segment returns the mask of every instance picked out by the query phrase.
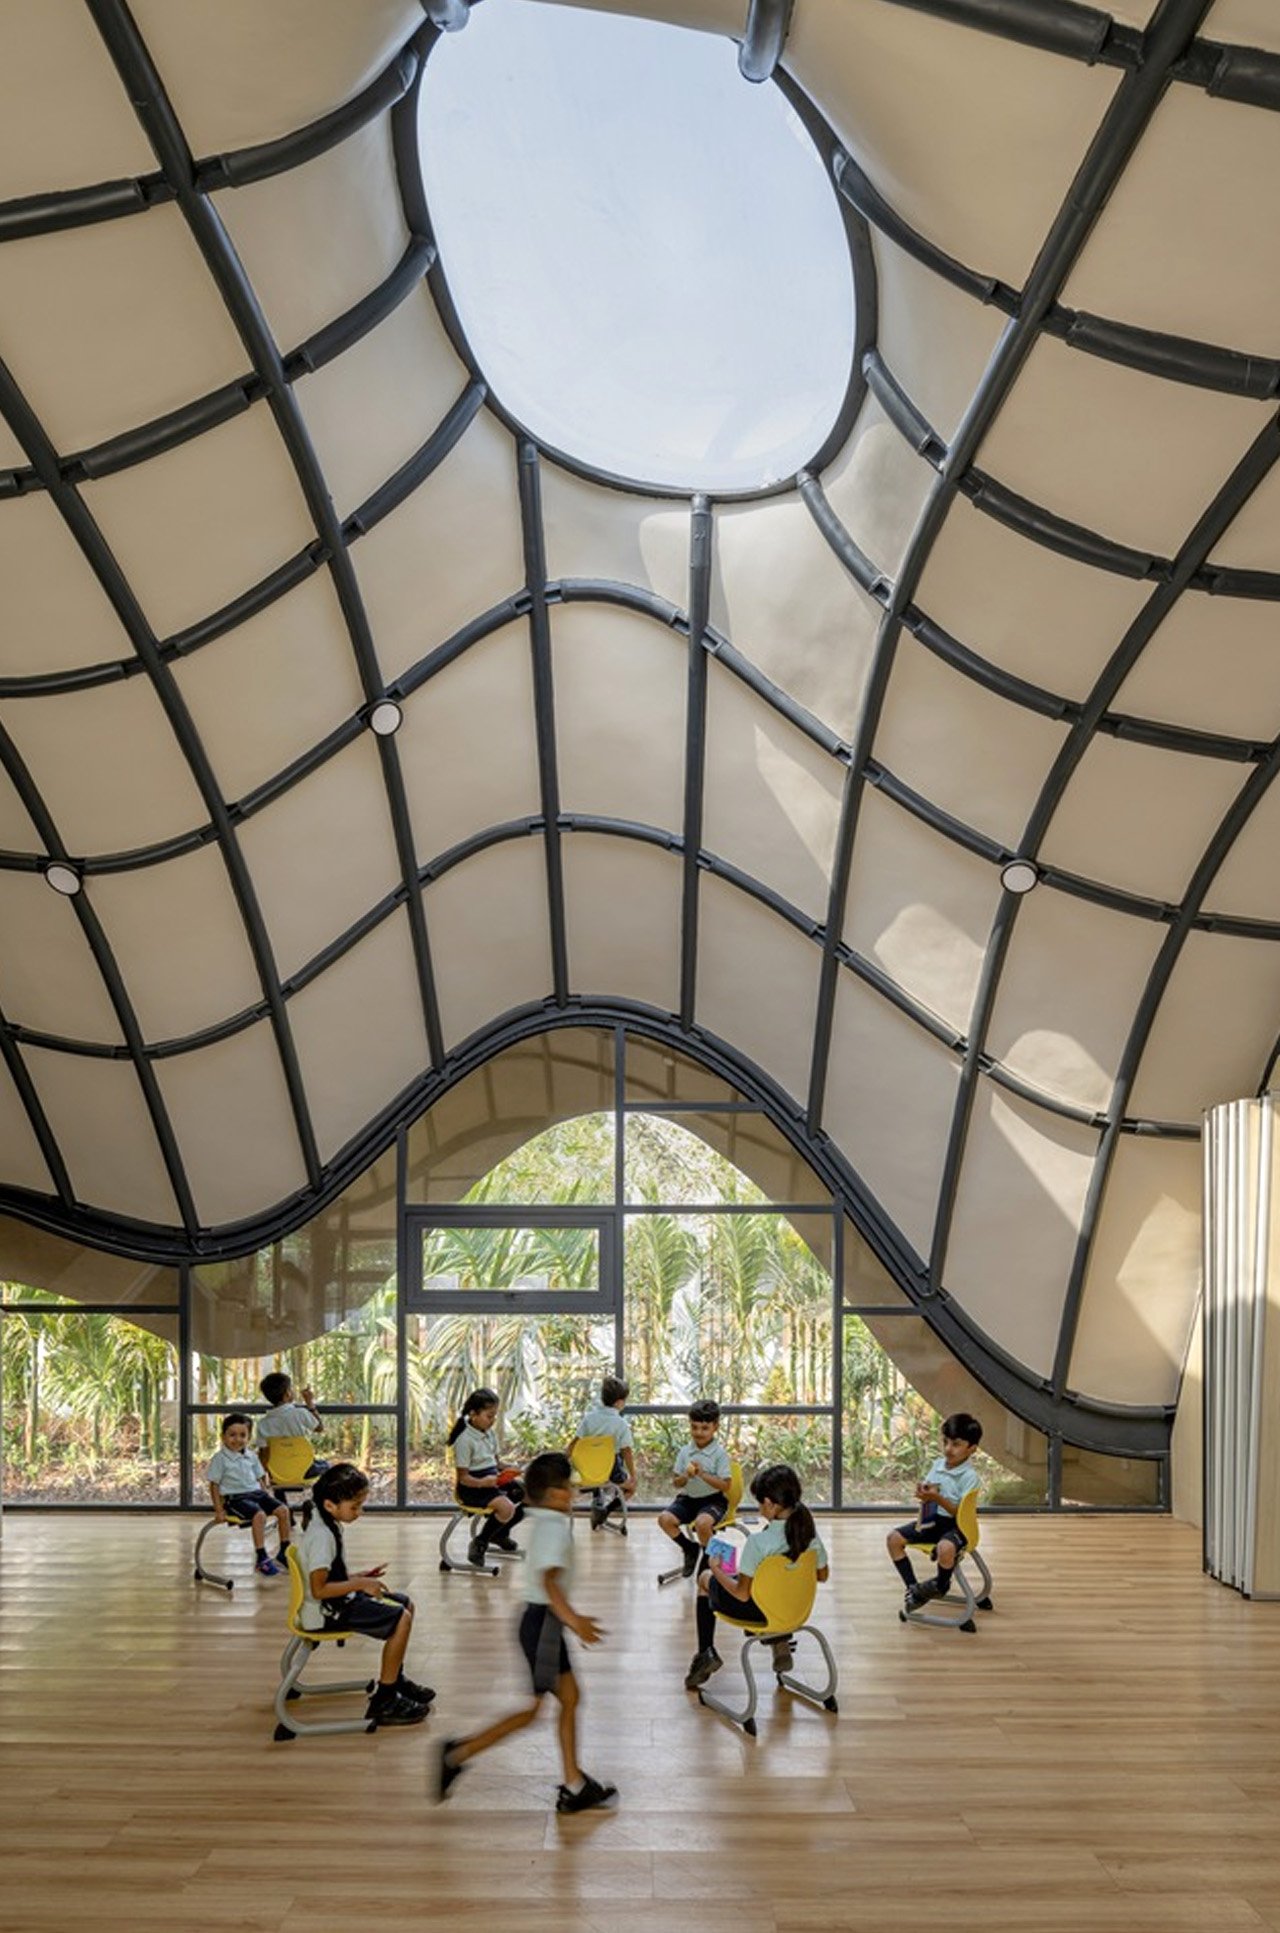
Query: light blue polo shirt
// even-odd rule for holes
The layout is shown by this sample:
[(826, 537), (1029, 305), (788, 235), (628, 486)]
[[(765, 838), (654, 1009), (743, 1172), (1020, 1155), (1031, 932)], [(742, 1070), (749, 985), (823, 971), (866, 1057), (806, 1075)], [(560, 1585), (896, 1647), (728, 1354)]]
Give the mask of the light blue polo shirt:
[(260, 1459), (252, 1449), (237, 1452), (222, 1447), (215, 1454), (207, 1467), (207, 1480), (218, 1487), (225, 1498), (247, 1493), (267, 1487), (268, 1478)]
[[(682, 1446), (676, 1457), (674, 1467), (677, 1475), (684, 1475), (690, 1461), (697, 1460), (701, 1470), (726, 1481), (732, 1476), (729, 1454), (718, 1437), (714, 1437), (704, 1449), (691, 1441)], [(696, 1498), (727, 1495), (703, 1480), (701, 1473), (688, 1481), (684, 1488), (684, 1495)]]
[(957, 1466), (950, 1469), (942, 1455), (935, 1459), (923, 1481), (928, 1486), (935, 1487), (940, 1491), (946, 1513), (954, 1517), (964, 1495), (981, 1488), (981, 1478), (974, 1466), (972, 1455)]
[(529, 1506), (525, 1520), (530, 1529), (523, 1572), (523, 1595), (530, 1604), (545, 1605), (549, 1603), (545, 1580), (547, 1571), (556, 1570), (560, 1573), (558, 1581), (561, 1592), (568, 1598), (573, 1571), (572, 1519), (568, 1513), (552, 1509)]
[(316, 1414), (304, 1405), (297, 1403), (287, 1403), (275, 1406), (255, 1420), (255, 1433), (259, 1439), (295, 1437), (304, 1437), (321, 1430), (323, 1426)]
[(615, 1408), (597, 1404), (585, 1412), (577, 1432), (578, 1439), (596, 1436), (610, 1436), (619, 1449), (633, 1447), (631, 1424), (625, 1416)]
[(486, 1476), (495, 1475), (500, 1467), (500, 1458), (496, 1430), (481, 1431), (468, 1422), (453, 1446), (455, 1466), (460, 1475), (471, 1474)]
[[(776, 1555), (788, 1556), (786, 1524), (784, 1520), (774, 1519), (752, 1532), (739, 1555), (737, 1573), (741, 1577), (752, 1577), (765, 1558)], [(816, 1534), (809, 1548), (815, 1552), (818, 1570), (826, 1569), (829, 1563), (828, 1554), (820, 1537)]]

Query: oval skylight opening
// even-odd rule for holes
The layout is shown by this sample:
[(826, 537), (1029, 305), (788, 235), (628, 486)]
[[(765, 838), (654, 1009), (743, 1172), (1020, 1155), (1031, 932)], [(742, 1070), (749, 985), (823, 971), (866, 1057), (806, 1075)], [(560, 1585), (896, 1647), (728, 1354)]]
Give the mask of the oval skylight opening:
[(594, 467), (659, 486), (742, 491), (783, 480), (814, 457), (839, 413), (849, 380), (854, 332), (853, 270), (835, 194), (809, 135), (776, 85), (751, 85), (739, 75), (735, 43), (721, 36), (529, 0), (482, 0), (463, 32), (443, 38), (432, 51), (422, 87), (421, 144), (425, 182), (442, 263), (463, 329), (495, 398), (539, 439)]

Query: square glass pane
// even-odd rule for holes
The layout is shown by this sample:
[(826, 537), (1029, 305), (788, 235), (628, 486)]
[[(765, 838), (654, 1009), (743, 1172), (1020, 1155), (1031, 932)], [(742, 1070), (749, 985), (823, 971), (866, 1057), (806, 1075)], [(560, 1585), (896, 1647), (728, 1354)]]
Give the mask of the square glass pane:
[(614, 1372), (615, 1321), (557, 1312), (474, 1315), (464, 1312), (408, 1316), (409, 1500), (418, 1503), (447, 1503), (453, 1492), (453, 1467), (447, 1436), (468, 1392), (484, 1386), (499, 1393), (498, 1439), (503, 1452), (522, 1464), (542, 1449), (565, 1448), (577, 1432), (582, 1415), (598, 1395), (601, 1378)]
[[(325, 1435), (316, 1438), (317, 1455), (331, 1462), (350, 1461), (370, 1477), (369, 1504), (394, 1504), (398, 1433), (397, 1419), (384, 1415), (336, 1414), (325, 1417)], [(198, 1504), (208, 1501), (207, 1465), (220, 1446), (220, 1418), (209, 1413), (192, 1416), (192, 1498)]]
[[(806, 1501), (815, 1505), (831, 1502), (832, 1430), (830, 1417), (733, 1414), (724, 1416), (718, 1434), (730, 1456), (742, 1464), (747, 1485), (756, 1472), (771, 1463), (788, 1462), (800, 1475)], [(637, 1503), (658, 1506), (666, 1505), (675, 1494), (672, 1478), (676, 1453), (691, 1440), (686, 1416), (641, 1414), (630, 1417), (637, 1465)], [(750, 1522), (758, 1513), (748, 1493), (741, 1509)]]
[(906, 1510), (912, 1505), (914, 1485), (941, 1451), (941, 1420), (951, 1412), (966, 1411), (983, 1423), (984, 1436), (974, 1464), (981, 1474), (983, 1506), (1043, 1504), (1047, 1494), (1047, 1438), (992, 1398), (951, 1354), (921, 1316), (866, 1318), (845, 1316), (843, 1351), (843, 1499), (845, 1503), (901, 1503)]
[(0, 1302), (40, 1301), (47, 1295), (65, 1304), (99, 1303), (124, 1307), (136, 1304), (156, 1304), (176, 1307), (180, 1296), (178, 1271), (103, 1253), (0, 1215)]
[(0, 1369), (3, 1375), (3, 1494), (6, 1502), (142, 1504), (178, 1501), (178, 1326), (176, 1316), (145, 1316), (132, 1321), (116, 1315), (51, 1313), (47, 1315), (8, 1314), (0, 1318)]
[(458, 1224), (420, 1229), (421, 1285), (423, 1296), (461, 1298), (499, 1294), (516, 1302), (535, 1296), (597, 1296), (602, 1292), (601, 1229), (593, 1225), (539, 1225), (475, 1226)]
[(832, 1376), (832, 1285), (829, 1273), (786, 1216), (765, 1214), (637, 1215), (627, 1217), (624, 1292), (626, 1315), (625, 1369), (635, 1403), (686, 1404), (706, 1394), (724, 1403), (822, 1403), (830, 1400)]
[(1156, 1460), (1109, 1456), (1085, 1450), (1064, 1442), (1062, 1449), (1061, 1495), (1063, 1506), (1080, 1505), (1115, 1508), (1132, 1507), (1156, 1508), (1160, 1501), (1160, 1463)]

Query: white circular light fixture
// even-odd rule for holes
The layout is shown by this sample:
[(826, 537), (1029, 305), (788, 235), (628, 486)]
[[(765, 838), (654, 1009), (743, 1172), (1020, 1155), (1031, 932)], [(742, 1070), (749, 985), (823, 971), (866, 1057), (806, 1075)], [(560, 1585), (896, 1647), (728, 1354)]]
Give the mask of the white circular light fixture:
[(403, 722), (403, 712), (401, 706), (393, 700), (384, 698), (374, 703), (368, 714), (368, 723), (370, 728), (377, 736), (384, 737), (394, 736)]
[(1006, 891), (1018, 896), (1026, 895), (1039, 883), (1040, 875), (1036, 865), (1029, 860), (1016, 858), (1002, 866), (1000, 877), (1002, 885)]
[(80, 892), (82, 884), (81, 873), (72, 865), (62, 862), (54, 861), (44, 867), (44, 876), (47, 884), (58, 893), (72, 898)]

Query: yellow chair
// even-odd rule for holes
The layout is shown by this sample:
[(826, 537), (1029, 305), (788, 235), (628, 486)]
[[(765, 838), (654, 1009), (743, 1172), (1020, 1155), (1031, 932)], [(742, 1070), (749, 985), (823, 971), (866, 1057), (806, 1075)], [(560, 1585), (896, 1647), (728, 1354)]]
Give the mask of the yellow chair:
[[(744, 1476), (741, 1464), (735, 1459), (730, 1459), (730, 1487), (727, 1493), (727, 1511), (714, 1528), (713, 1534), (731, 1527), (736, 1523), (738, 1509), (741, 1503), (744, 1491)], [(670, 1569), (658, 1574), (658, 1583), (661, 1587), (686, 1575), (682, 1561)]]
[[(202, 1568), (201, 1555), (203, 1547), (210, 1533), (218, 1529), (249, 1531), (250, 1525), (228, 1515), (221, 1524), (216, 1518), (210, 1518), (202, 1527), (198, 1536), (193, 1559), (193, 1581), (200, 1583), (206, 1582), (221, 1587), (229, 1593), (234, 1590), (234, 1579)], [(275, 1525), (275, 1518), (270, 1518), (268, 1526)]]
[[(267, 1469), (269, 1487), (277, 1492), (290, 1509), (292, 1516), (300, 1506), (292, 1501), (295, 1494), (299, 1499), (310, 1490), (312, 1481), (306, 1474), (316, 1460), (313, 1441), (309, 1436), (269, 1437), (258, 1444), (257, 1449)], [(268, 1454), (262, 1458), (264, 1448)]]
[[(930, 1607), (912, 1610), (900, 1609), (900, 1621), (938, 1626), (973, 1634), (977, 1628), (975, 1612), (992, 1610), (992, 1575), (979, 1550), (978, 1490), (971, 1490), (963, 1496), (956, 1512), (956, 1524), (968, 1541), (952, 1570), (953, 1586), (960, 1586), (961, 1598), (956, 1604), (950, 1593), (945, 1597), (928, 1600)], [(929, 1557), (936, 1559), (937, 1537), (927, 1534), (911, 1541), (911, 1549), (924, 1549)], [(981, 1579), (982, 1596), (978, 1596), (965, 1567), (970, 1560), (977, 1569)], [(960, 1615), (945, 1615), (935, 1608), (949, 1604)]]
[[(439, 1568), (441, 1572), (459, 1572), (475, 1576), (499, 1576), (500, 1564), (474, 1564), (469, 1561), (459, 1562), (450, 1556), (449, 1544), (458, 1527), (469, 1519), (486, 1517), (492, 1514), (494, 1505), (472, 1506), (463, 1503), (455, 1493), (453, 1508), (439, 1542), (440, 1561)], [(525, 1555), (523, 1550), (490, 1552), (493, 1555), (516, 1561), (522, 1561)]]
[(309, 1630), (299, 1622), (305, 1596), (305, 1581), (295, 1546), (290, 1545), (287, 1555), (290, 1590), (287, 1625), (290, 1636), (280, 1661), (281, 1677), (275, 1699), (276, 1727), (273, 1736), (278, 1743), (300, 1736), (374, 1731), (377, 1726), (366, 1717), (336, 1721), (305, 1723), (290, 1716), (288, 1703), (308, 1697), (358, 1691), (370, 1696), (375, 1688), (372, 1678), (324, 1685), (302, 1685), (301, 1675), (312, 1654), (325, 1642), (344, 1644), (347, 1632), (331, 1629)]
[[(593, 1491), (614, 1487), (613, 1473), (619, 1452), (615, 1437), (606, 1434), (577, 1438), (572, 1453), (572, 1480), (579, 1489)], [(618, 1486), (617, 1495), (621, 1507), (619, 1520), (615, 1523), (607, 1515), (599, 1527), (614, 1528), (624, 1539), (628, 1534), (626, 1497)]]
[(810, 1686), (791, 1674), (792, 1647), (774, 1649), (775, 1684), (828, 1711), (837, 1712), (837, 1666), (826, 1636), (809, 1621), (817, 1592), (817, 1553), (812, 1547), (794, 1561), (780, 1553), (764, 1558), (752, 1580), (752, 1597), (765, 1618), (763, 1623), (750, 1623), (716, 1609), (717, 1620), (746, 1633), (741, 1655), (741, 1666), (747, 1689), (747, 1703), (737, 1711), (726, 1700), (700, 1689), (699, 1702), (739, 1725), (750, 1735), (756, 1735), (757, 1688), (750, 1655), (754, 1645), (772, 1640), (793, 1639), (807, 1631), (819, 1646), (827, 1667), (827, 1683), (821, 1688)]

